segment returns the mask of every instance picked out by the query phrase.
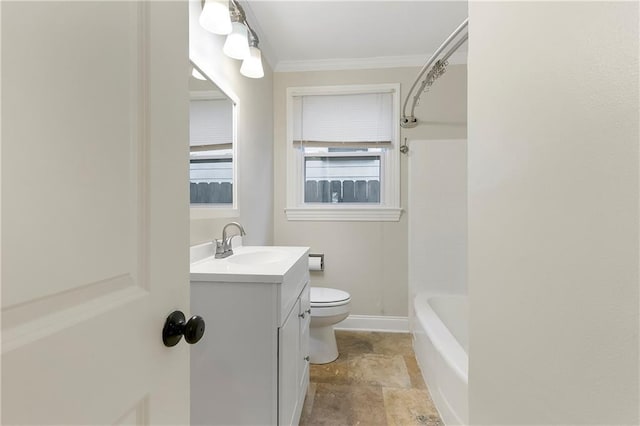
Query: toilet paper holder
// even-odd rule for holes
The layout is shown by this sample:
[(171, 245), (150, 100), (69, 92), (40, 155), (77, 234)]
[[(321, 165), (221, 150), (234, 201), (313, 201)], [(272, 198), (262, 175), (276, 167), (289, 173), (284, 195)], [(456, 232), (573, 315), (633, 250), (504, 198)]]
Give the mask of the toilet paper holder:
[(309, 270), (312, 271), (324, 271), (324, 254), (318, 254), (310, 253), (309, 256)]

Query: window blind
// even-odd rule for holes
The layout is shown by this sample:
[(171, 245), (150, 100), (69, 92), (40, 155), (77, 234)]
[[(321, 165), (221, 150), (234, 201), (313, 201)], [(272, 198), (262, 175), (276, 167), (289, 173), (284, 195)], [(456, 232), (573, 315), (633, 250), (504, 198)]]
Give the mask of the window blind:
[(311, 147), (382, 147), (386, 145), (391, 145), (393, 138), (393, 97), (391, 92), (384, 93), (349, 94), (345, 95), (306, 95), (293, 97), (293, 144)]
[(233, 133), (232, 127), (233, 119), (232, 103), (227, 99), (207, 99), (203, 100), (190, 100), (190, 152), (228, 149), (232, 149)]

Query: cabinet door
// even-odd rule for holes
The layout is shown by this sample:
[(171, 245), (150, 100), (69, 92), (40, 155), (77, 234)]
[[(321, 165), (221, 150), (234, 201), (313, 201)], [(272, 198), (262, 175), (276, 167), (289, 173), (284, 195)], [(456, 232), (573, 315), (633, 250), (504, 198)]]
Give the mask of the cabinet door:
[(295, 417), (296, 417), (298, 398), (298, 390), (299, 346), (300, 339), (299, 330), (300, 317), (298, 316), (300, 311), (300, 302), (299, 298), (279, 331), (279, 371), (278, 378), (279, 376), (278, 424), (283, 425), (297, 424)]
[(309, 346), (309, 327), (311, 318), (310, 311), (310, 287), (307, 283), (300, 296), (300, 303), (299, 307), (300, 311), (299, 332), (299, 340), (300, 350), (298, 373), (298, 388), (299, 396), (303, 402), (306, 393), (306, 389), (308, 385), (309, 369), (309, 357), (310, 353)]

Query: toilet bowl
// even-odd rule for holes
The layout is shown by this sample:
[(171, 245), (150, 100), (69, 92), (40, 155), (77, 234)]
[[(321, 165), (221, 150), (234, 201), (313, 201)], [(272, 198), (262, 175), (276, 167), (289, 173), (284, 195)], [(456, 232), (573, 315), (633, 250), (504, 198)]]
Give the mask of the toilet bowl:
[(338, 358), (338, 351), (333, 326), (348, 317), (350, 310), (350, 294), (344, 291), (330, 288), (318, 287), (311, 287), (310, 292), (311, 315), (310, 326), (310, 362), (313, 364), (323, 364), (331, 362)]

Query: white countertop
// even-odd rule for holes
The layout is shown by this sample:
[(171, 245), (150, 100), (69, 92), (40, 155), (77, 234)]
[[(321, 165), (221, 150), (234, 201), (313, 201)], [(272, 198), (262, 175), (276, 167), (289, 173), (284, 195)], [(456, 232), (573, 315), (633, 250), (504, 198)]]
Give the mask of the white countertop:
[(303, 257), (306, 266), (308, 262), (309, 247), (271, 246), (239, 246), (233, 248), (234, 254), (224, 259), (214, 259), (212, 243), (208, 243), (191, 247), (190, 281), (195, 282), (252, 282), (275, 283), (282, 282), (286, 273)]

